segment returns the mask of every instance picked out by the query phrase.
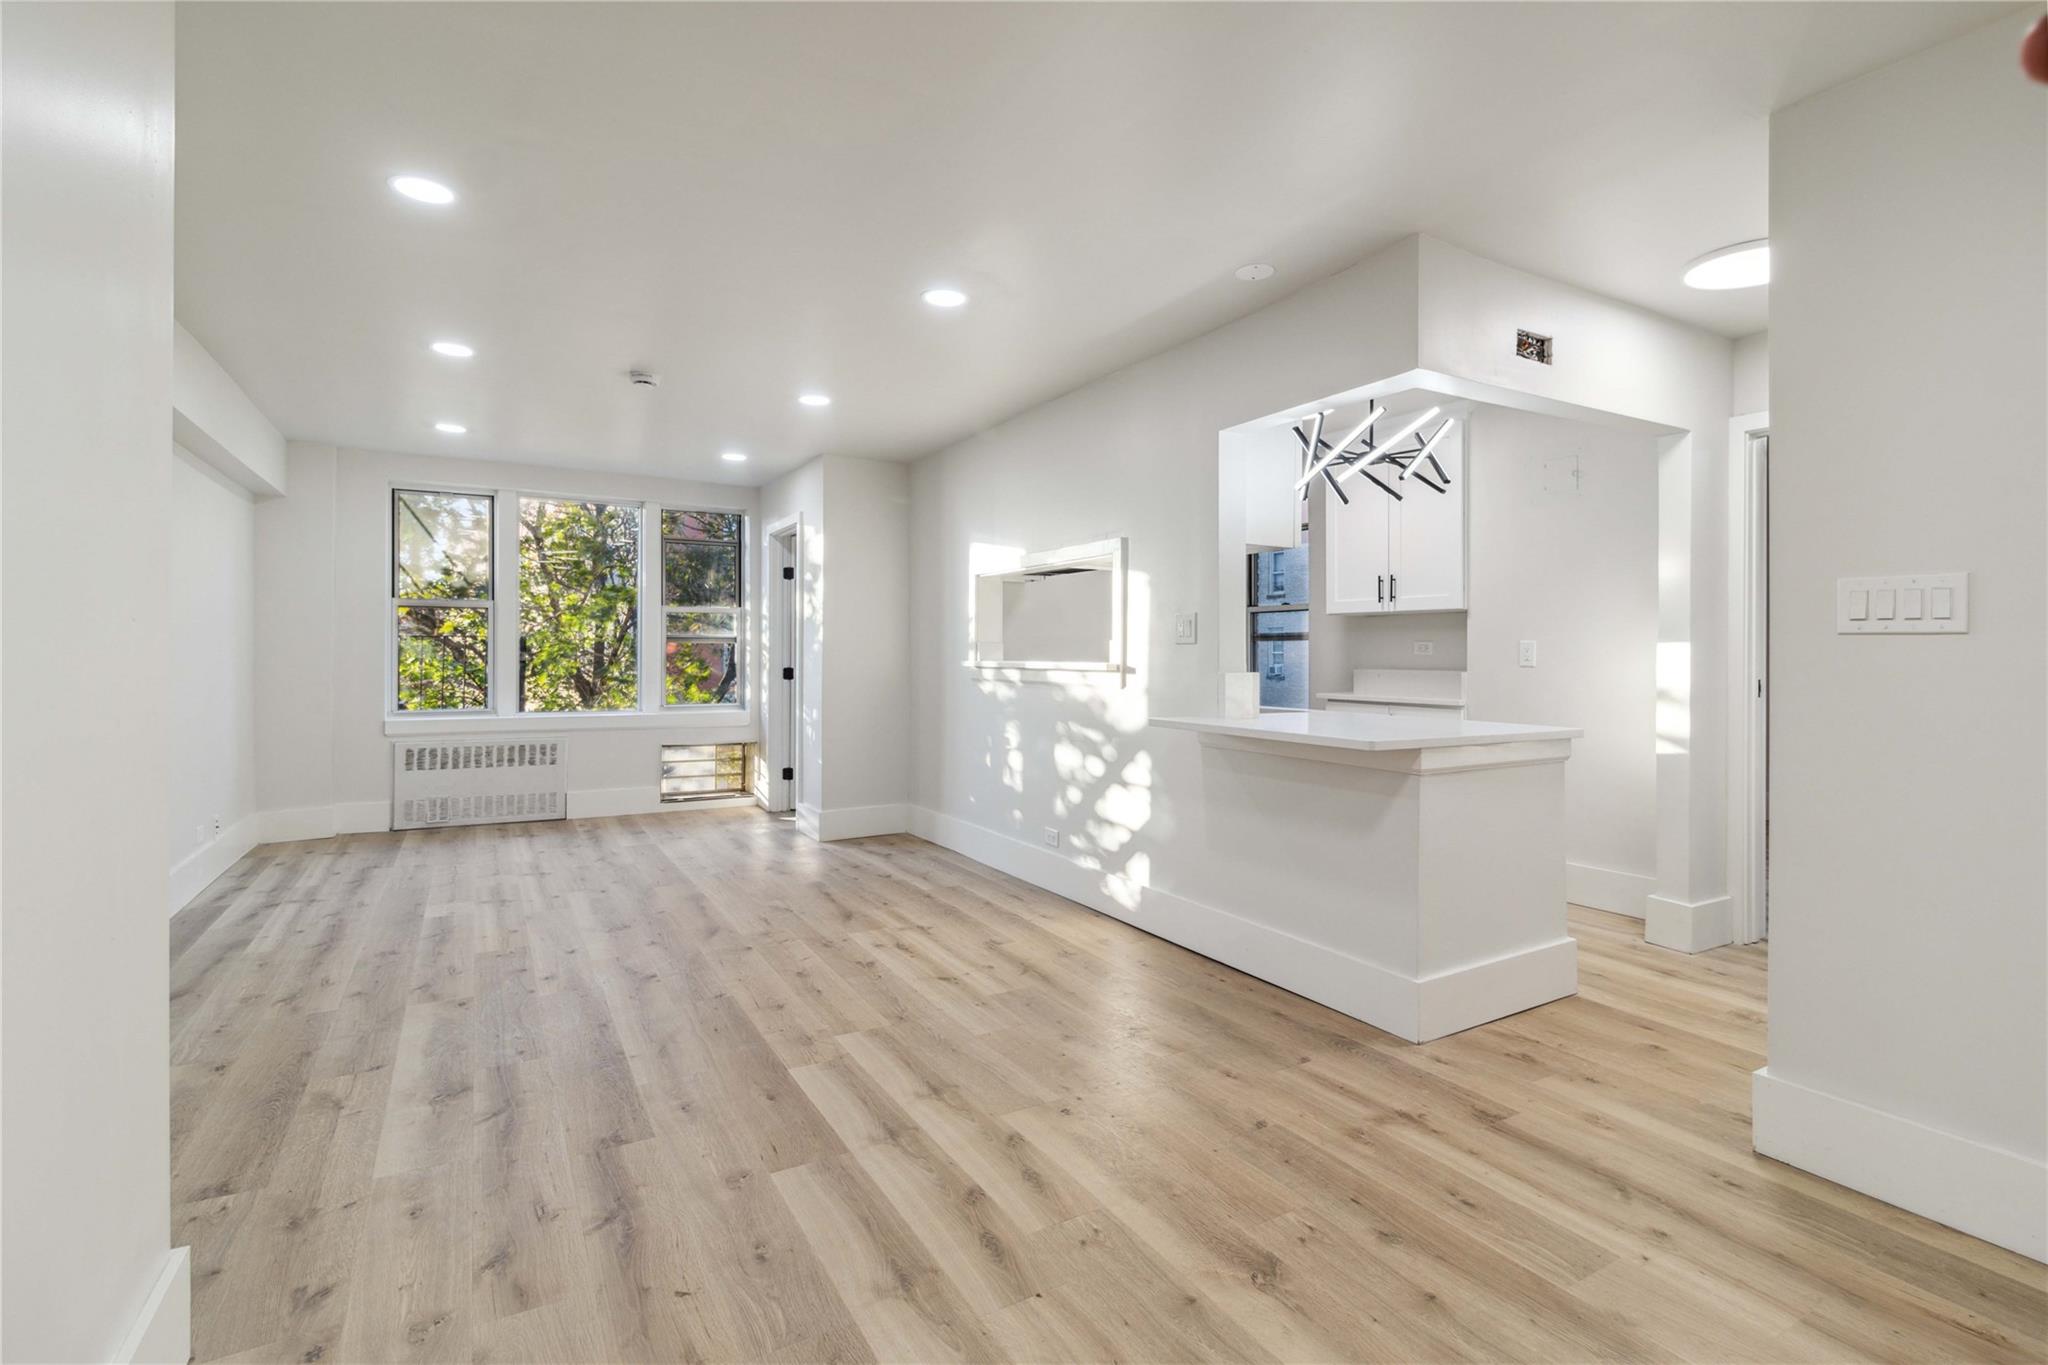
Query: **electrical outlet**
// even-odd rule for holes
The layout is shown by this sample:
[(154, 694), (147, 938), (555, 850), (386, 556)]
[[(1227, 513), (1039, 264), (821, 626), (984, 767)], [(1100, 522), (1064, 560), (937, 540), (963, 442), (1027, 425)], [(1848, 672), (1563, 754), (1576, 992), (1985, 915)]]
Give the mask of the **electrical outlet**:
[(1195, 613), (1177, 614), (1174, 619), (1174, 639), (1176, 644), (1190, 645), (1197, 643), (1197, 631), (1198, 619)]
[(1060, 845), (1060, 835), (1057, 827), (1044, 827), (1042, 837), (1046, 846), (1057, 849)]
[(223, 833), (224, 826), (222, 817), (217, 814), (212, 818), (211, 825), (211, 831), (213, 836), (217, 838)]
[(1529, 640), (1519, 641), (1518, 663), (1521, 668), (1534, 668), (1537, 664), (1537, 645), (1535, 641)]
[(1434, 641), (1414, 641), (1413, 646), (1413, 653), (1418, 656), (1431, 656), (1434, 652)]

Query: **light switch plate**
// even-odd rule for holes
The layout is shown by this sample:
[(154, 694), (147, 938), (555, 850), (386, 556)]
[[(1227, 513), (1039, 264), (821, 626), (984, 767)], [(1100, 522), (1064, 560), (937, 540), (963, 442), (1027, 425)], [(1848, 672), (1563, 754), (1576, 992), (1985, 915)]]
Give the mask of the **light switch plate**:
[(1837, 579), (1836, 614), (1837, 633), (1968, 633), (1968, 573), (1931, 573)]
[(1174, 639), (1176, 644), (1193, 644), (1197, 642), (1198, 615), (1194, 613), (1185, 613), (1174, 616)]

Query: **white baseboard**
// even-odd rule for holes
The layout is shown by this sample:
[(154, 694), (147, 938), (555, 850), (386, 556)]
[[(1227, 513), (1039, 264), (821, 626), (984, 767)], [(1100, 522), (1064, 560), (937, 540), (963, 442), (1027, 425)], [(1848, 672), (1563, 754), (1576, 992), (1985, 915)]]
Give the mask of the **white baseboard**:
[(1772, 1075), (1762, 1067), (1753, 1076), (1753, 1147), (1760, 1153), (2037, 1260), (2048, 1260), (2048, 1163), (1925, 1126), (1914, 1121)]
[(817, 838), (821, 841), (828, 841), (904, 833), (909, 831), (909, 807), (901, 803), (870, 806), (824, 809), (816, 813)]
[(182, 1247), (171, 1250), (136, 1319), (132, 1323), (111, 1358), (115, 1365), (186, 1365), (191, 1355), (191, 1268), (189, 1248)]
[(260, 814), (253, 814), (240, 820), (175, 864), (170, 870), (168, 913), (175, 914), (261, 841), (263, 818)]
[(1567, 938), (1504, 957), (1419, 979), (1228, 911), (1081, 865), (1061, 854), (917, 805), (908, 808), (911, 833), (1412, 1042), (1424, 1042), (1573, 993), (1576, 989), (1576, 943)]
[(793, 808), (793, 819), (799, 831), (815, 841), (821, 839), (818, 809), (799, 802)]
[(1726, 895), (1699, 902), (1689, 903), (1655, 895), (1646, 897), (1644, 939), (1650, 944), (1687, 953), (1695, 953), (1731, 944), (1733, 940), (1732, 900)]
[(1581, 863), (1566, 862), (1566, 899), (1573, 904), (1624, 915), (1640, 920), (1646, 917), (1645, 903), (1654, 890), (1655, 878)]

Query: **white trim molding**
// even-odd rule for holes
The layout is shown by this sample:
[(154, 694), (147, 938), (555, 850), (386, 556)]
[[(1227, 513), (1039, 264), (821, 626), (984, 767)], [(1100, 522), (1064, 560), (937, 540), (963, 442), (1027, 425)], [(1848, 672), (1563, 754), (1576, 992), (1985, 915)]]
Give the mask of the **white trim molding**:
[(1765, 1066), (1753, 1075), (1753, 1147), (1760, 1153), (2034, 1259), (2048, 1261), (2048, 1163), (1947, 1132), (1776, 1076)]
[(1588, 864), (1566, 862), (1566, 898), (1572, 904), (1624, 915), (1639, 920), (1646, 919), (1646, 902), (1654, 890), (1655, 880), (1653, 876), (1610, 869)]
[(1064, 855), (920, 806), (909, 807), (911, 833), (1037, 886), (1413, 1042), (1425, 1042), (1576, 992), (1576, 943), (1568, 938), (1421, 978), (1410, 977), (1386, 967), (1208, 905), (1085, 866)]
[(261, 814), (252, 814), (240, 820), (172, 866), (169, 875), (169, 898), (168, 913), (175, 914), (262, 841), (264, 818)]
[(185, 1365), (191, 1356), (191, 1267), (189, 1247), (171, 1249), (135, 1320), (130, 1325), (110, 1359), (117, 1365)]
[(815, 841), (821, 841), (820, 813), (817, 808), (799, 801), (793, 808), (793, 819), (799, 831)]
[(1651, 894), (1645, 901), (1644, 940), (1653, 945), (1690, 954), (1728, 945), (1733, 942), (1731, 900), (1725, 895), (1691, 903)]
[(1767, 595), (1758, 512), (1759, 499), (1768, 493), (1756, 485), (1750, 439), (1769, 435), (1770, 413), (1762, 411), (1734, 417), (1730, 422), (1727, 467), (1728, 679), (1726, 884), (1730, 895), (1731, 942), (1756, 942), (1764, 936), (1762, 838), (1765, 795), (1763, 711), (1768, 704), (1756, 685), (1767, 676), (1765, 614), (1758, 609)]
[(817, 838), (822, 842), (906, 833), (910, 828), (909, 806), (902, 803), (818, 810), (816, 817)]

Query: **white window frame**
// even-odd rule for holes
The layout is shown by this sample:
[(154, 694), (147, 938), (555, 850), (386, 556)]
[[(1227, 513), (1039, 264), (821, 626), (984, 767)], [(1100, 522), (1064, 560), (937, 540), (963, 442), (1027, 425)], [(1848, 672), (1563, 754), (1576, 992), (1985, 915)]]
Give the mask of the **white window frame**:
[[(446, 486), (425, 487), (419, 481), (393, 482), (387, 495), (385, 573), (388, 592), (386, 628), (385, 704), (387, 716), (409, 718), (470, 718), (494, 715), (500, 696), (498, 668), (500, 641), (498, 604), (503, 586), (497, 541), (501, 524), (501, 503), (491, 490)], [(433, 599), (402, 597), (397, 590), (399, 498), (405, 494), (482, 498), (490, 503), (490, 532), (492, 537), (490, 597), (486, 599)], [(408, 709), (399, 706), (398, 655), (398, 611), (405, 607), (440, 607), (476, 610), (480, 606), (486, 611), (486, 701), (483, 707)]]
[[(747, 509), (706, 500), (687, 504), (545, 488), (489, 487), (450, 481), (393, 478), (386, 483), (384, 567), (388, 597), (385, 628), (384, 701), (386, 735), (446, 730), (502, 733), (551, 729), (658, 729), (672, 732), (689, 726), (731, 731), (750, 721), (751, 644), (754, 634), (748, 532), (753, 520)], [(523, 500), (594, 502), (639, 510), (637, 705), (633, 710), (587, 711), (525, 711), (520, 709), (519, 648), (522, 594), (519, 571), (519, 506)], [(401, 491), (484, 497), (492, 501), (493, 552), (489, 628), (488, 707), (429, 711), (399, 709), (397, 677), (396, 496)], [(717, 705), (666, 705), (663, 660), (667, 610), (661, 601), (660, 512), (664, 509), (729, 513), (741, 516), (738, 663), (740, 674), (737, 700)], [(472, 600), (452, 605), (477, 606)]]
[[(647, 528), (652, 527), (651, 563), (654, 604), (659, 633), (644, 655), (649, 673), (642, 678), (651, 676), (655, 690), (642, 694), (659, 699), (653, 708), (669, 715), (694, 715), (729, 716), (746, 714), (751, 674), (748, 663), (751, 575), (748, 571), (748, 535), (752, 520), (744, 510), (727, 507), (665, 503), (651, 509), (643, 528), (643, 547)], [(662, 512), (731, 514), (740, 517), (738, 538), (732, 542), (738, 565), (738, 606), (669, 606), (665, 599), (660, 525)], [(667, 622), (670, 612), (722, 612), (730, 610), (736, 613), (734, 638), (736, 679), (733, 701), (713, 704), (668, 703), (666, 699), (665, 651)]]

